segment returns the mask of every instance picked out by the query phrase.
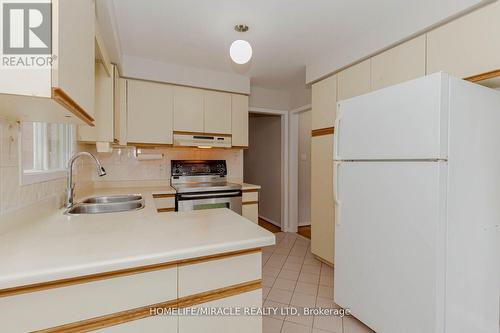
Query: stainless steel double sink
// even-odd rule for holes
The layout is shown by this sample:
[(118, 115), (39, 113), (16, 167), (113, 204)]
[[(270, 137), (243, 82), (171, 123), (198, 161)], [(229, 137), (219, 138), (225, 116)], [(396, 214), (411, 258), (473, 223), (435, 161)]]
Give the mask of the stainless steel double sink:
[(88, 198), (81, 202), (76, 204), (69, 208), (64, 213), (67, 215), (92, 214), (119, 212), (138, 210), (145, 207), (144, 197), (139, 194), (130, 194), (126, 195), (100, 196)]

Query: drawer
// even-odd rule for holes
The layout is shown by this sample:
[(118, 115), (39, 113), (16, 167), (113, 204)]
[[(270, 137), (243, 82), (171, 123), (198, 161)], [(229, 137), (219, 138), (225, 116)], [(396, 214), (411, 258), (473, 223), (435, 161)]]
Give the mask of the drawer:
[(178, 293), (179, 297), (187, 296), (203, 292), (261, 279), (261, 251), (247, 254), (233, 256), (221, 259), (211, 260), (193, 264), (179, 265), (178, 270)]
[(156, 316), (150, 317), (143, 319), (132, 321), (117, 325), (101, 329), (95, 331), (93, 332), (100, 333), (135, 333), (139, 332), (156, 333), (166, 333), (177, 332), (178, 320), (178, 316), (168, 316)]
[(242, 202), (249, 202), (258, 201), (258, 192), (243, 192), (242, 197)]
[(155, 198), (154, 201), (156, 209), (173, 208), (175, 208), (175, 197), (165, 197), (163, 198)]
[(177, 267), (173, 267), (160, 270), (147, 272), (56, 288), (5, 297), (0, 297), (0, 332), (24, 332), (48, 328), (126, 310), (175, 299), (177, 295)]
[[(253, 316), (240, 316), (180, 316), (178, 333), (193, 333), (197, 332), (210, 333), (228, 332), (251, 333), (262, 332), (262, 317), (257, 315)], [(260, 308), (262, 305), (262, 289), (256, 290), (229, 297), (193, 306), (193, 308)]]

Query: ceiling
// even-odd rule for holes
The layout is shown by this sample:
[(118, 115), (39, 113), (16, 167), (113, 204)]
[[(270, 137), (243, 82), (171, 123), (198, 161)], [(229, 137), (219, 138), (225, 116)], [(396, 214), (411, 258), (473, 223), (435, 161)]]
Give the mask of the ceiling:
[[(249, 1), (235, 0), (111, 0), (113, 8), (120, 54), (157, 61), (224, 72), (237, 73), (250, 77), (251, 85), (273, 89), (287, 89), (305, 83), (306, 64), (312, 63), (316, 60), (335, 56), (345, 45), (356, 48), (355, 41), (366, 42), (363, 37), (369, 36), (373, 38), (413, 22), (421, 23), (423, 17), (433, 18), (435, 13), (443, 13), (448, 9), (454, 13), (463, 6), (479, 2), (472, 0), (312, 0), (253, 0)], [(229, 47), (233, 40), (242, 38), (250, 41), (254, 52), (252, 61), (246, 65), (238, 66), (232, 63), (229, 57)], [(248, 24), (250, 30), (244, 34), (233, 30), (234, 24)]]

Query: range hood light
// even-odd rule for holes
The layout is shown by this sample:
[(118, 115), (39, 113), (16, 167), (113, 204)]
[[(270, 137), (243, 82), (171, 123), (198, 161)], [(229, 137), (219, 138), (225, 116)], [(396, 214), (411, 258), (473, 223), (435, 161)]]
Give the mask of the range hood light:
[(197, 146), (197, 148), (204, 149), (210, 149), (213, 147), (209, 146)]

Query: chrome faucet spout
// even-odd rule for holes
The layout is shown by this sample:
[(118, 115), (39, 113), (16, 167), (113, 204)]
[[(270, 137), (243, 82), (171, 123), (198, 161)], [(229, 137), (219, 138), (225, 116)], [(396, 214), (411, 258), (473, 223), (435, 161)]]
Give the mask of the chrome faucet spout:
[(106, 171), (98, 159), (92, 154), (88, 152), (78, 152), (69, 160), (68, 165), (67, 187), (66, 188), (66, 198), (65, 207), (68, 208), (72, 207), (74, 203), (74, 195), (73, 172), (73, 166), (75, 161), (79, 158), (83, 156), (87, 156), (94, 160), (97, 168), (97, 172), (100, 177), (106, 175)]

